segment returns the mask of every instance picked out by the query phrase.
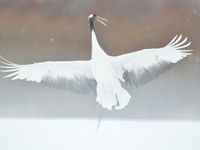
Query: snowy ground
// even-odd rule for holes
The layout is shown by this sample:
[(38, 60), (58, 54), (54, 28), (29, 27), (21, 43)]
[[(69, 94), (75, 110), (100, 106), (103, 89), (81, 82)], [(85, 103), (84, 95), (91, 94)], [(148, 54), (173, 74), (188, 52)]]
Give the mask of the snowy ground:
[(97, 120), (91, 120), (69, 119), (65, 120), (57, 119), (51, 119), (47, 120), (43, 119), (39, 120), (40, 119), (0, 119), (0, 149), (5, 150), (64, 150), (68, 149), (103, 150), (109, 149), (120, 150), (122, 149), (127, 150), (174, 150), (200, 150), (200, 122), (192, 121), (141, 121), (133, 120), (135, 121), (117, 120), (102, 120), (99, 132), (96, 133)]

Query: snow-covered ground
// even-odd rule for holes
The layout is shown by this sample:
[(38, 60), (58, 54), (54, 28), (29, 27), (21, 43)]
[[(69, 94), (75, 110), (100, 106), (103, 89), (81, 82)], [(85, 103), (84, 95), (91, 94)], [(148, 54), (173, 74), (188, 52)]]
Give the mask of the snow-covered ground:
[(174, 150), (200, 150), (200, 122), (196, 121), (162, 121), (120, 120), (102, 120), (98, 134), (96, 131), (97, 120), (71, 119), (8, 119), (0, 119), (0, 149), (3, 150), (75, 150), (84, 150), (104, 150), (108, 149), (113, 150)]

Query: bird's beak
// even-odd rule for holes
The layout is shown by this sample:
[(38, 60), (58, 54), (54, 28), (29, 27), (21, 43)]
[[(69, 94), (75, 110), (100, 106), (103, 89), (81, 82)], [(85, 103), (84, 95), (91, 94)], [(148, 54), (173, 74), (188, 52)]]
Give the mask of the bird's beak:
[(98, 16), (97, 15), (96, 20), (105, 26), (106, 26), (108, 25), (104, 22), (108, 22), (108, 20), (104, 18)]

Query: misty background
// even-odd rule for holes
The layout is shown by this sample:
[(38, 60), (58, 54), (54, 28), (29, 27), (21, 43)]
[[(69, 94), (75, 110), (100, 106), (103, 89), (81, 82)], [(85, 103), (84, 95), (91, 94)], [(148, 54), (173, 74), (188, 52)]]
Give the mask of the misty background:
[[(50, 0), (0, 0), (0, 54), (7, 59), (18, 64), (26, 64), (45, 61), (56, 61), (85, 60), (90, 59), (91, 51), (91, 40), (89, 27), (87, 18), (90, 12), (96, 12), (96, 14), (109, 20), (107, 28), (98, 23), (95, 24), (98, 41), (104, 50), (109, 54), (114, 56), (147, 48), (155, 48), (167, 45), (174, 36), (181, 33), (192, 41), (191, 49), (194, 49), (193, 55), (188, 57), (177, 64), (169, 71), (143, 86), (138, 89), (128, 89), (132, 96), (132, 100), (126, 108), (120, 111), (103, 111), (103, 118), (128, 119), (153, 119), (200, 120), (200, 53), (199, 49), (200, 45), (200, 0), (153, 0), (149, 1), (143, 0), (138, 1), (134, 0), (112, 0), (108, 1), (104, 0), (62, 0), (58, 1)], [(94, 118), (98, 117), (101, 106), (95, 101), (95, 97), (92, 92), (88, 95), (80, 95), (66, 91), (50, 88), (43, 85), (31, 82), (19, 81), (11, 81), (7, 79), (0, 78), (0, 117), (47, 117)]]

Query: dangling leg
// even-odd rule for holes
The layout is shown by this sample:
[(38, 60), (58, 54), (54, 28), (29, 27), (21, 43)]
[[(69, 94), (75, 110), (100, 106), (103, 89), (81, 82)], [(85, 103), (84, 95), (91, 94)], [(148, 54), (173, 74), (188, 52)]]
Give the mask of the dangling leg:
[(96, 130), (97, 135), (98, 134), (100, 126), (100, 125), (102, 118), (102, 112), (103, 114), (102, 109), (100, 106), (99, 113), (98, 122)]

